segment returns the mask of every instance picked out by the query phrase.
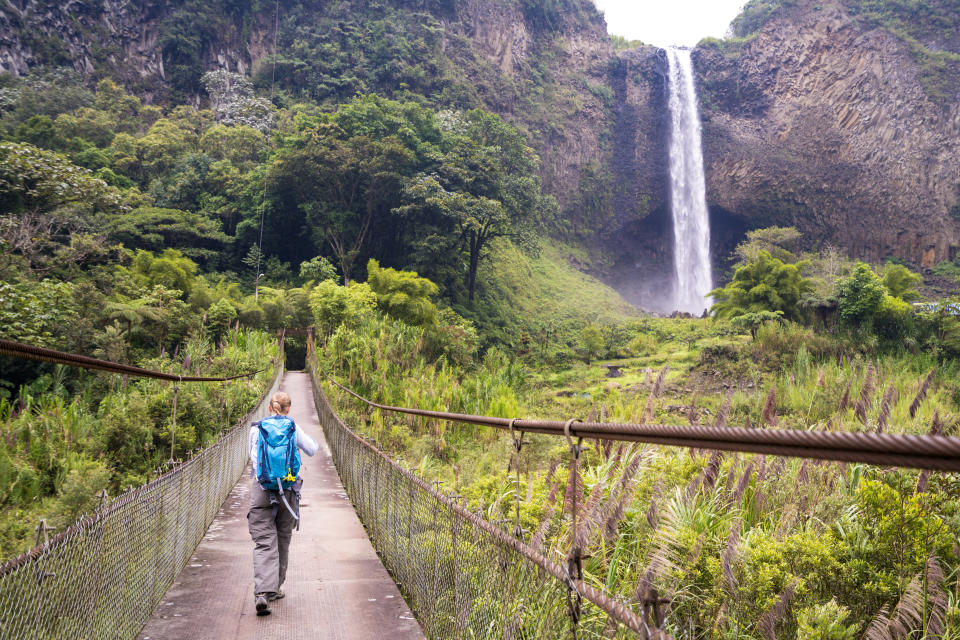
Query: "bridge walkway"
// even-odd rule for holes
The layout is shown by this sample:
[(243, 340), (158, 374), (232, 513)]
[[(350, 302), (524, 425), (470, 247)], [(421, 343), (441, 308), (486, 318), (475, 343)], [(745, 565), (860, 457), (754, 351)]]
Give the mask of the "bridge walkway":
[(168, 592), (139, 636), (140, 640), (265, 640), (298, 638), (359, 640), (380, 638), (419, 640), (425, 637), (395, 585), (381, 563), (343, 490), (317, 418), (308, 373), (286, 372), (280, 388), (292, 396), (291, 417), (321, 444), (315, 457), (303, 457), (302, 523), (300, 531), (294, 533), (284, 599), (271, 603), (272, 615), (257, 617), (254, 610), (252, 556), (253, 544), (248, 533), (246, 518), (249, 496), (248, 473), (236, 485), (193, 555)]

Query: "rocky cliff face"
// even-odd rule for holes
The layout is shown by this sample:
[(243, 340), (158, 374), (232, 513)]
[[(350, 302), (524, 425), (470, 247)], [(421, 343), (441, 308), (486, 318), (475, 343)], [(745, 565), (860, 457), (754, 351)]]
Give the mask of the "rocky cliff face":
[[(776, 13), (752, 39), (702, 45), (694, 54), (701, 98), (708, 194), (713, 228), (713, 254), (717, 267), (747, 229), (775, 224), (798, 226), (810, 244), (834, 243), (872, 261), (893, 255), (926, 267), (953, 256), (960, 237), (956, 216), (960, 199), (960, 99), (936, 100), (927, 94), (920, 67), (903, 39), (849, 15), (842, 0), (799, 0), (791, 9)], [(667, 169), (668, 117), (665, 54), (652, 46), (616, 53), (611, 47), (603, 20), (588, 0), (563, 0), (572, 9), (541, 21), (512, 0), (460, 0), (432, 13), (427, 31), (440, 31), (438, 44), (412, 63), (457, 70), (460, 90), (523, 129), (542, 158), (543, 186), (558, 198), (569, 232), (594, 249), (593, 267), (634, 301), (644, 305), (672, 280), (672, 236)], [(252, 73), (273, 53), (273, 5), (257, 13), (227, 11), (228, 3), (199, 3), (210, 20), (198, 40), (169, 38), (183, 0), (71, 0), (59, 3), (12, 0), (0, 7), (0, 70), (21, 75), (37, 64), (71, 64), (89, 77), (112, 76), (149, 101), (165, 101), (176, 64)], [(281, 2), (281, 17), (296, 4), (301, 14), (335, 21), (333, 5)], [(402, 12), (417, 4), (396, 0), (389, 5)], [(188, 97), (200, 105), (203, 97), (198, 89)], [(419, 9), (409, 9), (410, 20), (419, 20)]]
[[(602, 18), (589, 0), (566, 0), (575, 12), (562, 14), (548, 25), (539, 24), (513, 0), (460, 0), (453, 12), (437, 10), (430, 20), (438, 19), (443, 31), (438, 53), (444, 65), (469, 70), (471, 87), (483, 104), (526, 131), (543, 160), (542, 174), (545, 188), (565, 204), (577, 190), (580, 168), (590, 162), (606, 164), (602, 137), (610, 117), (610, 105), (605, 103), (602, 89), (607, 87), (607, 65), (613, 55)], [(179, 10), (189, 3), (172, 0), (70, 0), (60, 3), (38, 0), (22, 0), (0, 4), (0, 71), (22, 76), (38, 65), (71, 65), (87, 78), (112, 77), (151, 103), (169, 99), (172, 65), (188, 60), (202, 71), (219, 68), (252, 75), (274, 51), (274, 3), (255, 13), (229, 11), (214, 1), (189, 11), (211, 22), (202, 29), (179, 28), (189, 36), (171, 39), (170, 33), (178, 31)], [(335, 15), (327, 3), (308, 8), (306, 3), (280, 2), (280, 23), (290, 15), (313, 15), (319, 24)], [(393, 3), (407, 20), (418, 21), (423, 15), (399, 0)], [(197, 87), (178, 96), (202, 104), (202, 91)], [(435, 64), (438, 60), (413, 60), (409, 62)]]
[(736, 49), (716, 45), (700, 48), (694, 57), (700, 77), (709, 204), (715, 217), (726, 215), (751, 227), (775, 224), (797, 226), (812, 243), (832, 243), (846, 248), (857, 257), (876, 261), (892, 255), (927, 268), (954, 255), (960, 234), (951, 211), (960, 198), (960, 104), (956, 100), (936, 101), (927, 94), (920, 77), (921, 70), (905, 43), (888, 31), (855, 21), (840, 2), (802, 2), (797, 8), (768, 22), (755, 37)]

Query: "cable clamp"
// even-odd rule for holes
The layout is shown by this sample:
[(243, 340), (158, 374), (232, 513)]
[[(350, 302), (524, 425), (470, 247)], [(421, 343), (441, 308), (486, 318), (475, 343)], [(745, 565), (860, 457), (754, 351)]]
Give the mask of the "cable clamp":
[(516, 450), (518, 454), (521, 450), (523, 445), (528, 443), (525, 441), (523, 441), (524, 433), (523, 431), (518, 432), (520, 433), (519, 438), (516, 434), (515, 430), (514, 425), (516, 421), (521, 420), (518, 418), (512, 418), (509, 423), (509, 427), (511, 436), (515, 450)]
[(579, 436), (576, 445), (573, 442), (571, 434), (571, 425), (574, 423), (582, 423), (582, 421), (574, 418), (567, 421), (564, 427), (564, 434), (570, 449), (572, 455), (577, 459), (579, 459), (580, 454), (585, 448), (581, 446), (583, 438)]

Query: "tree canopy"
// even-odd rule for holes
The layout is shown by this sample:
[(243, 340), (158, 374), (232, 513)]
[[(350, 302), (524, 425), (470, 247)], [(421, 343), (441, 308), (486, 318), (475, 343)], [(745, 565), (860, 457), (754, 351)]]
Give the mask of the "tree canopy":
[(812, 283), (801, 275), (801, 270), (806, 263), (788, 264), (772, 256), (767, 250), (759, 250), (755, 259), (736, 269), (733, 279), (724, 287), (715, 289), (709, 293), (715, 300), (710, 312), (717, 318), (733, 318), (750, 313), (767, 312), (781, 312), (786, 319), (800, 320), (802, 316), (801, 302), (805, 294), (812, 290)]

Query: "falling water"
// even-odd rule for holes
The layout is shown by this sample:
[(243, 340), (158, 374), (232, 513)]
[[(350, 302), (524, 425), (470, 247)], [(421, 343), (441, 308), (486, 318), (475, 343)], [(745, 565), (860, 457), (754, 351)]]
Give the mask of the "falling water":
[(713, 288), (709, 252), (710, 232), (705, 193), (705, 182), (701, 144), (701, 131), (690, 51), (686, 49), (668, 48), (667, 52), (669, 61), (669, 108), (671, 116), (671, 135), (669, 152), (671, 184), (671, 198), (674, 233), (676, 286), (674, 296), (674, 307), (679, 310), (698, 314), (712, 302), (704, 295)]

